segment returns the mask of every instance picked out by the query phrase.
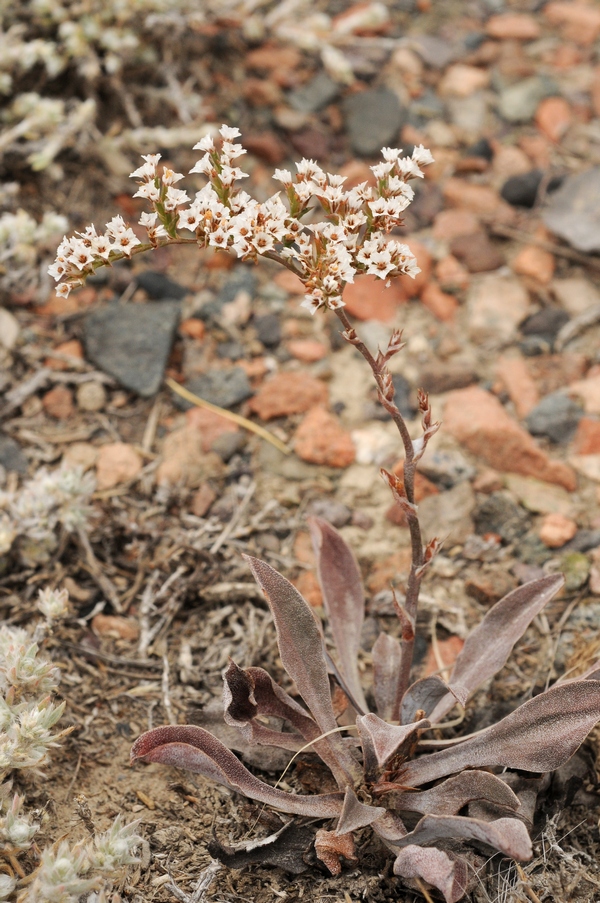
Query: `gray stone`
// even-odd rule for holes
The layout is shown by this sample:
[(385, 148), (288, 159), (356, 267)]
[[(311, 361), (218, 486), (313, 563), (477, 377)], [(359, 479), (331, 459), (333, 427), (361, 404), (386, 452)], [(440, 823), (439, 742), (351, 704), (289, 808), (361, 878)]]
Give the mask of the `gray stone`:
[(456, 49), (449, 41), (433, 35), (427, 34), (423, 34), (417, 36), (411, 37), (409, 45), (421, 58), (426, 65), (436, 69), (444, 69), (457, 55)]
[(28, 463), (26, 458), (19, 444), (10, 437), (5, 434), (0, 432), (0, 465), (8, 472), (16, 472), (22, 474), (27, 473)]
[(520, 538), (515, 547), (515, 554), (524, 564), (530, 567), (541, 567), (554, 556), (554, 550), (550, 549), (534, 534), (530, 534)]
[(514, 339), (517, 328), (527, 315), (529, 307), (529, 295), (523, 284), (516, 276), (491, 273), (473, 279), (467, 296), (468, 336), (475, 342), (485, 343), (495, 347), (506, 344)]
[(316, 516), (322, 518), (327, 521), (335, 527), (340, 528), (348, 524), (352, 516), (352, 510), (346, 505), (331, 499), (317, 499), (310, 504), (308, 511), (310, 515)]
[(157, 392), (161, 383), (180, 315), (180, 304), (177, 300), (127, 305), (113, 303), (102, 309), (89, 314), (84, 321), (84, 340), (87, 358), (98, 367), (115, 378), (123, 386), (147, 398)]
[(270, 348), (274, 348), (281, 342), (282, 334), (280, 318), (277, 314), (271, 313), (257, 317), (253, 322), (258, 338), (265, 347)]
[(348, 96), (343, 103), (344, 115), (352, 149), (358, 155), (369, 156), (378, 154), (383, 146), (397, 144), (398, 133), (407, 120), (407, 110), (401, 104), (394, 92), (385, 88), (369, 90)]
[(499, 114), (506, 120), (513, 123), (522, 123), (530, 121), (533, 117), (540, 101), (546, 97), (557, 94), (557, 86), (555, 81), (545, 76), (533, 76), (501, 90), (498, 105)]
[(477, 135), (483, 129), (487, 115), (488, 103), (484, 92), (477, 92), (465, 98), (449, 98), (447, 103), (451, 121), (455, 126), (472, 135)]
[(536, 436), (545, 436), (555, 443), (565, 443), (571, 440), (584, 413), (581, 407), (569, 397), (561, 392), (554, 392), (542, 399), (528, 415), (525, 422), (530, 433)]
[(427, 536), (442, 535), (445, 539), (445, 547), (450, 548), (453, 543), (464, 543), (473, 530), (472, 513), (476, 505), (475, 494), (470, 483), (465, 481), (444, 492), (430, 496), (422, 500), (419, 505), (419, 518), (423, 535)]
[(202, 305), (194, 315), (206, 322), (218, 321), (224, 306), (234, 301), (240, 292), (245, 291), (253, 300), (257, 290), (257, 276), (247, 265), (238, 265), (231, 273), (215, 297)]
[(217, 453), (222, 460), (226, 463), (236, 454), (242, 451), (246, 444), (247, 440), (247, 434), (243, 431), (227, 432), (216, 437), (211, 446), (211, 450)]
[(562, 551), (566, 551), (587, 552), (600, 546), (600, 530), (581, 529), (571, 541), (564, 546)]
[(459, 483), (469, 480), (475, 475), (475, 468), (471, 466), (460, 451), (436, 451), (432, 453), (426, 452), (419, 465), (419, 469), (423, 474), (434, 482), (446, 488), (452, 487)]
[[(185, 382), (185, 388), (202, 399), (221, 408), (231, 408), (254, 395), (244, 368), (236, 367), (227, 370), (210, 370), (205, 374), (193, 377)], [(193, 404), (178, 396), (174, 401), (179, 408), (185, 410), (192, 408)]]
[(340, 94), (340, 85), (324, 72), (320, 72), (307, 83), (289, 93), (287, 99), (292, 108), (301, 112), (310, 113), (317, 112), (333, 101)]
[(512, 542), (522, 536), (527, 531), (530, 519), (526, 512), (518, 505), (508, 493), (501, 491), (491, 494), (479, 503), (473, 515), (476, 531), (480, 536), (490, 532), (498, 535), (506, 542)]
[(225, 359), (234, 361), (239, 360), (244, 358), (246, 353), (243, 346), (240, 342), (232, 341), (230, 342), (225, 342), (219, 343), (216, 350), (217, 356), (221, 359)]
[(135, 278), (136, 284), (145, 291), (151, 300), (181, 300), (185, 297), (189, 290), (172, 280), (163, 273), (150, 270), (139, 272)]
[(525, 336), (535, 336), (540, 337), (552, 344), (561, 328), (568, 322), (570, 318), (568, 313), (563, 309), (556, 307), (546, 307), (527, 318), (520, 327), (521, 333)]
[(409, 121), (413, 124), (420, 125), (429, 120), (434, 119), (443, 119), (445, 112), (445, 106), (442, 100), (436, 94), (431, 91), (426, 91), (420, 96), (412, 100), (409, 109)]
[(557, 235), (582, 252), (595, 252), (600, 250), (600, 167), (593, 168), (567, 177), (560, 188), (554, 193), (543, 213), (544, 224)]

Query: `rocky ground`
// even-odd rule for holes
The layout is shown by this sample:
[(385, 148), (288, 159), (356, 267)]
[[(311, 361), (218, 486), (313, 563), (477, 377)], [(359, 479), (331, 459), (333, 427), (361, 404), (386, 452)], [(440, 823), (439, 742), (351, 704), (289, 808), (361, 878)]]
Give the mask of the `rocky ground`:
[[(408, 532), (377, 470), (400, 462), (399, 439), (377, 403), (364, 360), (341, 340), (337, 320), (301, 310), (301, 283), (267, 262), (254, 268), (225, 255), (180, 248), (160, 251), (104, 271), (68, 299), (8, 293), (0, 310), (0, 487), (11, 490), (41, 465), (78, 464), (97, 475), (89, 548), (67, 535), (47, 565), (36, 569), (5, 558), (0, 583), (1, 616), (12, 623), (27, 623), (40, 585), (67, 586), (75, 614), (50, 640), (53, 655), (64, 667), (65, 723), (75, 727), (41, 784), (26, 789), (49, 813), (48, 833), (79, 830), (74, 799), (84, 793), (99, 824), (119, 811), (142, 819), (149, 846), (146, 859), (125, 882), (124, 900), (170, 902), (169, 874), (189, 892), (210, 858), (206, 848), (214, 831), (224, 844), (272, 827), (269, 813), (204, 781), (153, 766), (128, 770), (128, 746), (142, 730), (167, 721), (209, 723), (227, 659), (278, 668), (272, 624), (240, 553), (263, 557), (293, 580), (320, 614), (322, 608), (304, 516), (317, 512), (338, 527), (357, 554), (369, 595), (364, 661), (381, 624), (392, 625), (391, 585), (401, 590), (411, 556)], [(251, 192), (262, 198), (272, 193), (270, 172), (305, 155), (348, 177), (346, 187), (368, 178), (381, 146), (425, 144), (435, 155), (401, 231), (423, 270), (414, 282), (404, 277), (387, 289), (363, 276), (345, 292), (348, 311), (371, 349), (401, 325), (408, 346), (391, 364), (401, 410), (417, 436), (416, 388), (427, 389), (443, 426), (428, 448), (417, 487), (422, 529), (445, 540), (424, 587), (419, 667), (429, 673), (454, 659), (469, 628), (508, 590), (543, 573), (565, 572), (565, 590), (528, 632), (515, 657), (469, 714), (469, 730), (485, 722), (490, 705), (504, 711), (565, 670), (577, 674), (598, 657), (600, 606), (600, 169), (600, 6), (580, 0), (547, 4), (490, 0), (437, 4), (388, 3), (389, 17), (376, 27), (351, 23), (344, 3), (314, 4), (332, 15), (355, 77), (343, 86), (326, 73), (316, 53), (279, 40), (243, 41), (236, 23), (217, 23), (200, 36), (203, 101), (209, 120), (241, 127)], [(496, 864), (474, 892), (477, 899), (597, 900), (598, 809), (574, 807), (553, 818), (525, 874)], [(297, 901), (307, 893), (321, 901), (422, 899), (398, 889), (382, 854), (365, 835), (361, 865), (333, 880), (320, 872), (294, 876), (267, 866), (220, 872), (207, 900)], [(141, 211), (124, 176), (84, 170), (82, 162), (67, 157), (65, 167), (79, 183), (51, 187), (40, 176), (23, 176), (34, 206), (57, 194), (75, 229), (119, 212), (133, 224)], [(188, 404), (164, 380), (268, 429), (284, 450), (215, 412)], [(186, 172), (197, 156), (186, 147), (167, 151), (172, 168)]]

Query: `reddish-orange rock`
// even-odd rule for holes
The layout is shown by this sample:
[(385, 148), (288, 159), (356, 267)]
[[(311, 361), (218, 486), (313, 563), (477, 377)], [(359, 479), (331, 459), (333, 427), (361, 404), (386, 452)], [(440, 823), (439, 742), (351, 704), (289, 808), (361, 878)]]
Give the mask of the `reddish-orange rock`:
[(550, 162), (550, 149), (551, 145), (547, 138), (543, 135), (539, 134), (522, 135), (519, 139), (519, 145), (536, 167), (543, 169), (549, 168)]
[(447, 69), (438, 86), (439, 96), (467, 97), (489, 85), (490, 75), (488, 70), (469, 65), (457, 63)]
[(537, 109), (535, 116), (535, 121), (539, 129), (553, 142), (559, 142), (570, 127), (572, 120), (571, 108), (565, 99), (560, 97), (548, 97), (541, 101)]
[(304, 295), (306, 291), (305, 287), (301, 280), (293, 273), (287, 269), (283, 269), (278, 272), (273, 279), (274, 283), (287, 292), (296, 295)]
[(64, 385), (57, 385), (43, 396), (42, 402), (44, 408), (49, 415), (59, 420), (65, 420), (71, 417), (75, 410), (73, 398), (73, 393)]
[(437, 240), (444, 241), (450, 241), (455, 238), (462, 235), (470, 235), (476, 232), (480, 229), (479, 221), (476, 215), (469, 210), (455, 209), (450, 209), (442, 211), (436, 215), (433, 226), (433, 235)]
[[(457, 636), (453, 635), (445, 639), (438, 640), (436, 644), (437, 652), (441, 660), (441, 664), (447, 667), (451, 667), (462, 650), (464, 645), (464, 640)], [(433, 646), (430, 646), (426, 658), (423, 673), (424, 678), (438, 672), (440, 667), (440, 663)]]
[(285, 68), (294, 69), (298, 67), (302, 61), (302, 56), (299, 50), (290, 44), (275, 44), (267, 43), (250, 51), (245, 58), (245, 62), (248, 68), (257, 71), (268, 71)]
[(288, 341), (286, 344), (287, 349), (294, 358), (306, 363), (311, 363), (321, 360), (327, 355), (328, 349), (327, 345), (323, 342), (314, 339), (304, 338), (306, 339), (299, 338)]
[(573, 470), (561, 462), (551, 460), (535, 443), (531, 436), (512, 419), (495, 396), (478, 387), (471, 387), (449, 393), (443, 417), (444, 427), (459, 442), (499, 471), (517, 473), (560, 485), (572, 492), (576, 487), (576, 477)]
[(323, 605), (323, 599), (322, 592), (316, 574), (312, 571), (302, 571), (299, 576), (292, 581), (293, 584), (311, 607), (318, 608)]
[(421, 303), (438, 319), (445, 322), (449, 322), (453, 320), (459, 305), (456, 297), (443, 291), (438, 284), (434, 282), (430, 282), (424, 289), (421, 294)]
[(345, 288), (343, 297), (348, 313), (360, 321), (376, 320), (387, 323), (395, 318), (398, 307), (407, 301), (409, 296), (400, 283), (400, 279), (392, 280), (390, 286), (386, 288), (386, 281), (375, 276), (365, 275), (358, 275), (353, 283), (349, 283)]
[(224, 470), (223, 462), (215, 452), (203, 452), (201, 444), (200, 432), (194, 425), (188, 425), (174, 430), (164, 440), (162, 451), (162, 459), (156, 471), (156, 480), (158, 485), (178, 485), (195, 486), (200, 484), (203, 480), (219, 476)]
[(91, 623), (92, 629), (98, 636), (105, 636), (132, 641), (135, 641), (139, 635), (139, 626), (134, 619), (116, 615), (105, 615), (100, 613), (94, 616)]
[(485, 30), (488, 36), (496, 39), (507, 40), (521, 40), (525, 41), (534, 40), (540, 36), (541, 30), (537, 21), (533, 16), (523, 13), (506, 13), (493, 16), (488, 20)]
[(527, 245), (516, 255), (511, 264), (512, 269), (517, 274), (533, 280), (541, 285), (548, 285), (551, 281), (554, 275), (555, 267), (555, 259), (552, 253), (534, 245)]
[(346, 163), (339, 169), (339, 173), (346, 178), (343, 189), (348, 190), (355, 187), (363, 182), (367, 182), (370, 186), (375, 186), (377, 181), (368, 164), (365, 161), (353, 159)]
[(559, 548), (563, 546), (575, 536), (577, 532), (577, 526), (574, 521), (562, 514), (558, 513), (550, 513), (545, 516), (540, 529), (539, 534), (541, 540), (548, 548)]
[(202, 518), (206, 515), (214, 502), (217, 498), (217, 494), (208, 482), (203, 482), (192, 497), (191, 504), (191, 511), (196, 516)]
[(406, 579), (411, 566), (411, 549), (406, 547), (400, 549), (390, 556), (382, 559), (376, 560), (369, 569), (366, 581), (368, 590), (374, 595), (383, 590), (388, 589), (392, 586), (396, 587)]
[(186, 412), (186, 418), (188, 425), (198, 431), (198, 441), (203, 452), (208, 452), (212, 447), (215, 440), (223, 434), (239, 432), (239, 426), (231, 421), (208, 409), (198, 407), (194, 407)]
[(321, 406), (310, 409), (296, 432), (294, 446), (296, 454), (303, 460), (309, 463), (339, 468), (348, 467), (355, 460), (355, 449), (349, 432), (343, 428), (336, 417)]
[(299, 530), (294, 540), (293, 549), (294, 558), (300, 563), (310, 565), (314, 567), (316, 563), (311, 537), (307, 530)]
[(493, 217), (497, 222), (506, 223), (512, 222), (515, 217), (513, 209), (500, 196), (496, 190), (488, 186), (474, 184), (454, 177), (447, 180), (443, 188), (444, 197), (450, 206), (467, 210), (480, 217)]
[(600, 454), (600, 421), (587, 417), (583, 417), (580, 421), (573, 442), (573, 452), (579, 455)]
[(304, 372), (288, 371), (278, 374), (263, 384), (259, 391), (250, 401), (249, 405), (251, 410), (263, 420), (268, 420), (278, 417), (294, 414), (303, 413), (316, 406), (326, 404), (328, 399), (327, 385)]
[[(54, 370), (62, 371), (72, 369), (74, 363), (78, 360), (83, 360), (84, 356), (83, 346), (79, 340), (73, 339), (60, 344), (53, 349), (52, 353), (44, 362), (44, 366)], [(64, 358), (72, 358), (76, 360), (70, 361)]]
[(489, 494), (503, 489), (503, 482), (500, 474), (492, 468), (483, 468), (477, 475), (473, 481), (472, 486), (475, 491), (485, 494)]
[(86, 286), (72, 292), (68, 297), (65, 297), (52, 293), (46, 303), (42, 306), (36, 307), (35, 312), (42, 316), (66, 316), (77, 312), (91, 305), (97, 299), (97, 290), (90, 286)]
[(143, 463), (142, 458), (131, 445), (122, 442), (106, 444), (99, 449), (96, 464), (96, 472), (97, 486), (100, 491), (113, 488), (119, 484), (126, 482), (136, 477), (142, 469)]
[(539, 392), (524, 359), (520, 357), (508, 357), (502, 356), (498, 361), (496, 372), (514, 404), (519, 419), (524, 419), (539, 401)]
[(435, 268), (435, 275), (439, 283), (443, 290), (459, 291), (463, 291), (467, 289), (470, 283), (470, 275), (468, 271), (458, 260), (454, 255), (448, 254), (439, 261)]
[(244, 145), (248, 152), (258, 157), (268, 163), (275, 166), (279, 164), (286, 158), (287, 154), (286, 149), (275, 133), (268, 130), (260, 134), (252, 133), (244, 135)]
[(206, 331), (206, 327), (203, 321), (197, 318), (192, 317), (184, 320), (179, 325), (178, 330), (181, 335), (191, 338), (197, 341), (203, 341)]
[(561, 40), (571, 40), (583, 46), (588, 46), (594, 43), (600, 34), (600, 8), (595, 4), (590, 4), (583, 2), (573, 2), (573, 0), (562, 0), (562, 2), (549, 2), (544, 7), (544, 14), (551, 24), (560, 28), (560, 34)]

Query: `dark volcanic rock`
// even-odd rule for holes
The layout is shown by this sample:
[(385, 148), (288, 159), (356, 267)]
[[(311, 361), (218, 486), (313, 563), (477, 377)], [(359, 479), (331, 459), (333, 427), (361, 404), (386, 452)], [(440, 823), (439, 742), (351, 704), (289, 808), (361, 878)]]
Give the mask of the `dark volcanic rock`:
[(177, 300), (126, 305), (113, 303), (88, 315), (84, 324), (84, 340), (87, 358), (101, 369), (118, 380), (123, 387), (135, 391), (144, 397), (155, 394), (160, 386), (180, 315), (180, 304)]
[[(539, 169), (534, 169), (526, 173), (511, 177), (503, 184), (500, 192), (503, 199), (512, 205), (531, 208), (535, 205), (541, 183), (545, 176), (544, 172)], [(547, 187), (547, 192), (554, 192), (562, 183), (563, 179), (559, 176), (550, 177)]]
[(492, 494), (479, 503), (473, 514), (476, 532), (480, 535), (491, 533), (497, 534), (506, 542), (512, 542), (522, 536), (527, 531), (529, 523), (529, 516), (506, 492), (500, 491)]
[(563, 309), (555, 307), (546, 307), (526, 319), (522, 324), (520, 328), (521, 332), (524, 336), (537, 336), (543, 338), (551, 345), (562, 327), (568, 322), (570, 318), (568, 313)]
[(388, 89), (383, 88), (369, 90), (348, 96), (343, 103), (344, 115), (352, 149), (357, 154), (364, 156), (377, 155), (383, 146), (397, 146), (398, 133), (407, 120), (407, 111), (400, 103), (395, 93)]
[(263, 345), (268, 348), (275, 348), (281, 341), (282, 335), (281, 324), (279, 316), (273, 313), (257, 317), (254, 321), (254, 324), (258, 338)]
[(526, 419), (527, 428), (532, 435), (539, 436), (545, 436), (555, 443), (565, 443), (571, 440), (584, 413), (581, 407), (569, 397), (561, 392), (554, 392), (542, 399), (529, 414)]
[(28, 467), (28, 462), (19, 444), (10, 437), (3, 433), (0, 433), (0, 464), (4, 467), (6, 471), (26, 474)]
[(135, 280), (138, 287), (144, 289), (151, 300), (181, 300), (185, 297), (189, 290), (172, 280), (162, 273), (150, 270), (146, 270), (136, 275)]

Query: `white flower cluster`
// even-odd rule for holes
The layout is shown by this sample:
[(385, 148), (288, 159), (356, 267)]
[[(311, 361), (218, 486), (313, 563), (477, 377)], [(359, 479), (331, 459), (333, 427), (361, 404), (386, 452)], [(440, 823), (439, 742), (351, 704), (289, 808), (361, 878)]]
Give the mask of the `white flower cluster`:
[(63, 466), (52, 472), (41, 469), (19, 489), (12, 492), (0, 492), (0, 556), (8, 553), (17, 538), (19, 555), (23, 563), (30, 566), (46, 562), (56, 547), (56, 529), (59, 524), (68, 531), (72, 531), (85, 523), (90, 514), (89, 499), (95, 488), (95, 481), (92, 474), (85, 474), (80, 468)]
[(137, 861), (134, 851), (140, 844), (142, 839), (137, 833), (138, 821), (125, 826), (118, 815), (109, 830), (93, 839), (70, 846), (65, 840), (56, 847), (45, 848), (41, 856), (41, 860), (33, 880), (20, 903), (77, 903), (82, 894), (100, 890), (101, 898), (94, 894), (93, 899), (108, 899), (101, 893), (112, 885), (115, 874), (124, 867)]
[(125, 256), (130, 257), (133, 249), (141, 244), (134, 231), (126, 226), (121, 215), (116, 215), (106, 226), (106, 232), (99, 235), (93, 225), (88, 226), (85, 231), (71, 238), (64, 237), (57, 250), (57, 257), (47, 271), (57, 281), (63, 279), (70, 280), (60, 284), (55, 291), (60, 295), (68, 296), (71, 288), (83, 284), (87, 276), (94, 272), (97, 267)]
[[(386, 279), (402, 274), (414, 276), (420, 271), (408, 246), (385, 237), (393, 228), (402, 224), (402, 214), (415, 195), (407, 180), (422, 176), (421, 167), (433, 161), (431, 153), (419, 145), (409, 157), (402, 157), (399, 149), (383, 148), (383, 161), (371, 168), (377, 183), (374, 188), (366, 182), (346, 191), (343, 177), (324, 172), (314, 161), (304, 159), (297, 164), (295, 177), (287, 170), (275, 170), (274, 177), (286, 189), (287, 207), (277, 193), (262, 204), (237, 188), (235, 183), (246, 176), (234, 162), (247, 151), (234, 140), (241, 135), (237, 128), (221, 126), (219, 147), (210, 135), (194, 146), (205, 154), (189, 172), (204, 175), (209, 181), (191, 200), (185, 191), (174, 187), (184, 176), (165, 167), (158, 173), (159, 154), (143, 155), (144, 163), (130, 175), (142, 182), (134, 196), (148, 200), (154, 206), (151, 213), (143, 213), (138, 223), (148, 231), (148, 244), (142, 244), (129, 229), (123, 249), (115, 241), (99, 250), (93, 226), (74, 239), (64, 239), (50, 272), (59, 283), (57, 291), (65, 295), (97, 267), (130, 253), (165, 244), (195, 241), (200, 246), (233, 250), (242, 260), (254, 260), (262, 254), (279, 261), (297, 274), (307, 288), (303, 304), (312, 312), (324, 306), (334, 309), (343, 306), (343, 287), (361, 273)], [(312, 198), (318, 201), (325, 217), (322, 222), (304, 222)], [(180, 236), (180, 231), (193, 232), (194, 240)], [(122, 236), (126, 235), (125, 225), (120, 220)]]

